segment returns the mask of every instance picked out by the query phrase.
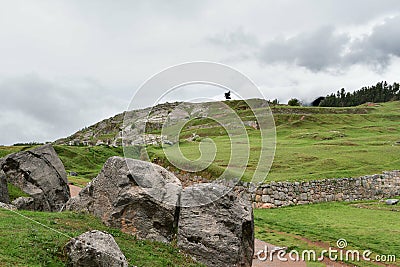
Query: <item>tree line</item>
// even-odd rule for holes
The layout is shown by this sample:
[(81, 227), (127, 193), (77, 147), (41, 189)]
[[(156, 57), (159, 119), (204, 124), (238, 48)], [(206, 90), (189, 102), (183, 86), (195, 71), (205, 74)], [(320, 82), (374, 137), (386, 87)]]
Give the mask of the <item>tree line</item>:
[(400, 84), (395, 82), (391, 85), (385, 81), (383, 82), (379, 82), (375, 85), (362, 88), (351, 93), (350, 92), (346, 92), (344, 88), (343, 88), (335, 94), (333, 93), (325, 97), (319, 104), (319, 106), (326, 107), (340, 107), (355, 106), (363, 104), (369, 102), (376, 102), (374, 103), (393, 101), (400, 100)]

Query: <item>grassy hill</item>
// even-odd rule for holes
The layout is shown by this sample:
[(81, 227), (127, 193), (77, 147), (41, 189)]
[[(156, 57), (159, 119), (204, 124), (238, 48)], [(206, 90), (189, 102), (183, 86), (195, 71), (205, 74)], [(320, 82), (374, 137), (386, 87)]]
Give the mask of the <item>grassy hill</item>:
[[(384, 170), (400, 169), (400, 101), (379, 104), (373, 107), (362, 106), (354, 108), (332, 108), (292, 107), (282, 106), (273, 108), (274, 119), (276, 124), (277, 142), (274, 162), (268, 177), (267, 181), (293, 181), (345, 177), (354, 177), (368, 174), (379, 173)], [(197, 122), (192, 125), (188, 125), (181, 133), (182, 139), (195, 133), (202, 138), (212, 138), (216, 145), (218, 151), (214, 162), (206, 172), (217, 175), (221, 173), (227, 165), (230, 153), (229, 138), (221, 133), (220, 126), (206, 121), (202, 123)], [(251, 152), (249, 162), (242, 180), (250, 180), (257, 165), (260, 148), (259, 142), (260, 136), (259, 131), (247, 126), (247, 132), (250, 138)], [(183, 153), (187, 158), (194, 160), (200, 156), (199, 142), (192, 142), (182, 141), (180, 145)], [(159, 158), (162, 165), (168, 166), (162, 147), (148, 147), (151, 158)], [(249, 110), (238, 110), (239, 116), (248, 118)], [(169, 147), (165, 147), (166, 150), (173, 149)]]
[(400, 169), (400, 101), (381, 104), (376, 107), (368, 108), (366, 114), (360, 113), (337, 114), (331, 113), (322, 114), (318, 113), (310, 115), (282, 117), (278, 115), (277, 132), (277, 148), (274, 162), (268, 180), (304, 180), (343, 177), (352, 177), (369, 174), (378, 173), (384, 170)]

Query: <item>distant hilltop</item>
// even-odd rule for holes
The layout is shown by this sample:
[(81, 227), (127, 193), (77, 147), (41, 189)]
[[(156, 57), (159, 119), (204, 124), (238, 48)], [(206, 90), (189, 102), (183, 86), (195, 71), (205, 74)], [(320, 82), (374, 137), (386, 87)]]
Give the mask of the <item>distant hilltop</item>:
[[(98, 145), (121, 146), (123, 137), (125, 144), (130, 145), (157, 144), (169, 141), (166, 136), (161, 136), (161, 129), (167, 118), (170, 123), (175, 121), (207, 118), (210, 112), (224, 114), (227, 110), (221, 107), (223, 102), (235, 111), (246, 110), (250, 109), (247, 103), (251, 103), (251, 107), (260, 108), (268, 106), (268, 101), (260, 99), (250, 99), (245, 101), (241, 100), (235, 100), (220, 102), (210, 102), (196, 103), (184, 102), (164, 103), (148, 108), (124, 112), (85, 128), (68, 137), (55, 141), (56, 144), (71, 145)], [(249, 118), (248, 124), (254, 123), (254, 116)], [(145, 134), (142, 133), (145, 124)]]
[[(167, 143), (171, 142), (168, 137), (161, 134), (161, 128), (167, 118), (171, 122), (182, 120), (199, 120), (194, 127), (201, 128), (204, 119), (208, 117), (211, 111), (215, 115), (216, 111), (221, 116), (225, 114), (227, 109), (221, 108), (221, 103), (226, 104), (239, 115), (245, 126), (255, 128), (257, 127), (254, 115), (250, 109), (249, 104), (254, 108), (262, 108), (269, 105), (273, 114), (276, 115), (304, 114), (304, 115), (317, 113), (328, 114), (364, 114), (368, 112), (367, 105), (361, 107), (337, 108), (307, 107), (291, 107), (274, 103), (266, 100), (258, 99), (251, 99), (247, 100), (234, 100), (219, 102), (212, 102), (196, 103), (184, 102), (164, 103), (148, 108), (124, 112), (90, 126), (82, 129), (68, 137), (57, 140), (53, 143), (57, 144), (75, 146), (94, 146), (98, 145), (121, 146), (123, 142), (128, 145), (145, 145)], [(143, 132), (143, 125), (146, 125), (144, 135)]]

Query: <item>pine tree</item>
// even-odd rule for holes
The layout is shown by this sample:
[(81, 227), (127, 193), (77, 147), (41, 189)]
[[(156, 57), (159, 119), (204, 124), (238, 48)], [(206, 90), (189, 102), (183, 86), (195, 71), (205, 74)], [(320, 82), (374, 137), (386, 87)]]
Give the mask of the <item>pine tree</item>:
[(334, 107), (355, 106), (369, 102), (384, 102), (396, 100), (400, 100), (400, 84), (395, 82), (393, 85), (388, 85), (387, 81), (382, 81), (372, 86), (364, 87), (351, 93), (350, 92), (346, 92), (344, 88), (334, 94), (328, 95), (322, 102), (321, 100), (320, 106), (330, 107)]

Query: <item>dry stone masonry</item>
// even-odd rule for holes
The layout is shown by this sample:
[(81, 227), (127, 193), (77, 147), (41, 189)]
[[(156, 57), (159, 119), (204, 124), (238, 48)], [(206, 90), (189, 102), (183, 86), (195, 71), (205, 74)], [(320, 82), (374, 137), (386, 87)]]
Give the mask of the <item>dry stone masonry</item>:
[(334, 201), (345, 201), (368, 200), (387, 198), (400, 195), (400, 171), (387, 171), (382, 174), (368, 175), (355, 178), (347, 178), (329, 179), (304, 182), (271, 182), (257, 187), (253, 184), (249, 183), (245, 183), (241, 186), (251, 192), (251, 198), (255, 207), (259, 208), (282, 207), (282, 206), (308, 204), (314, 203)]

